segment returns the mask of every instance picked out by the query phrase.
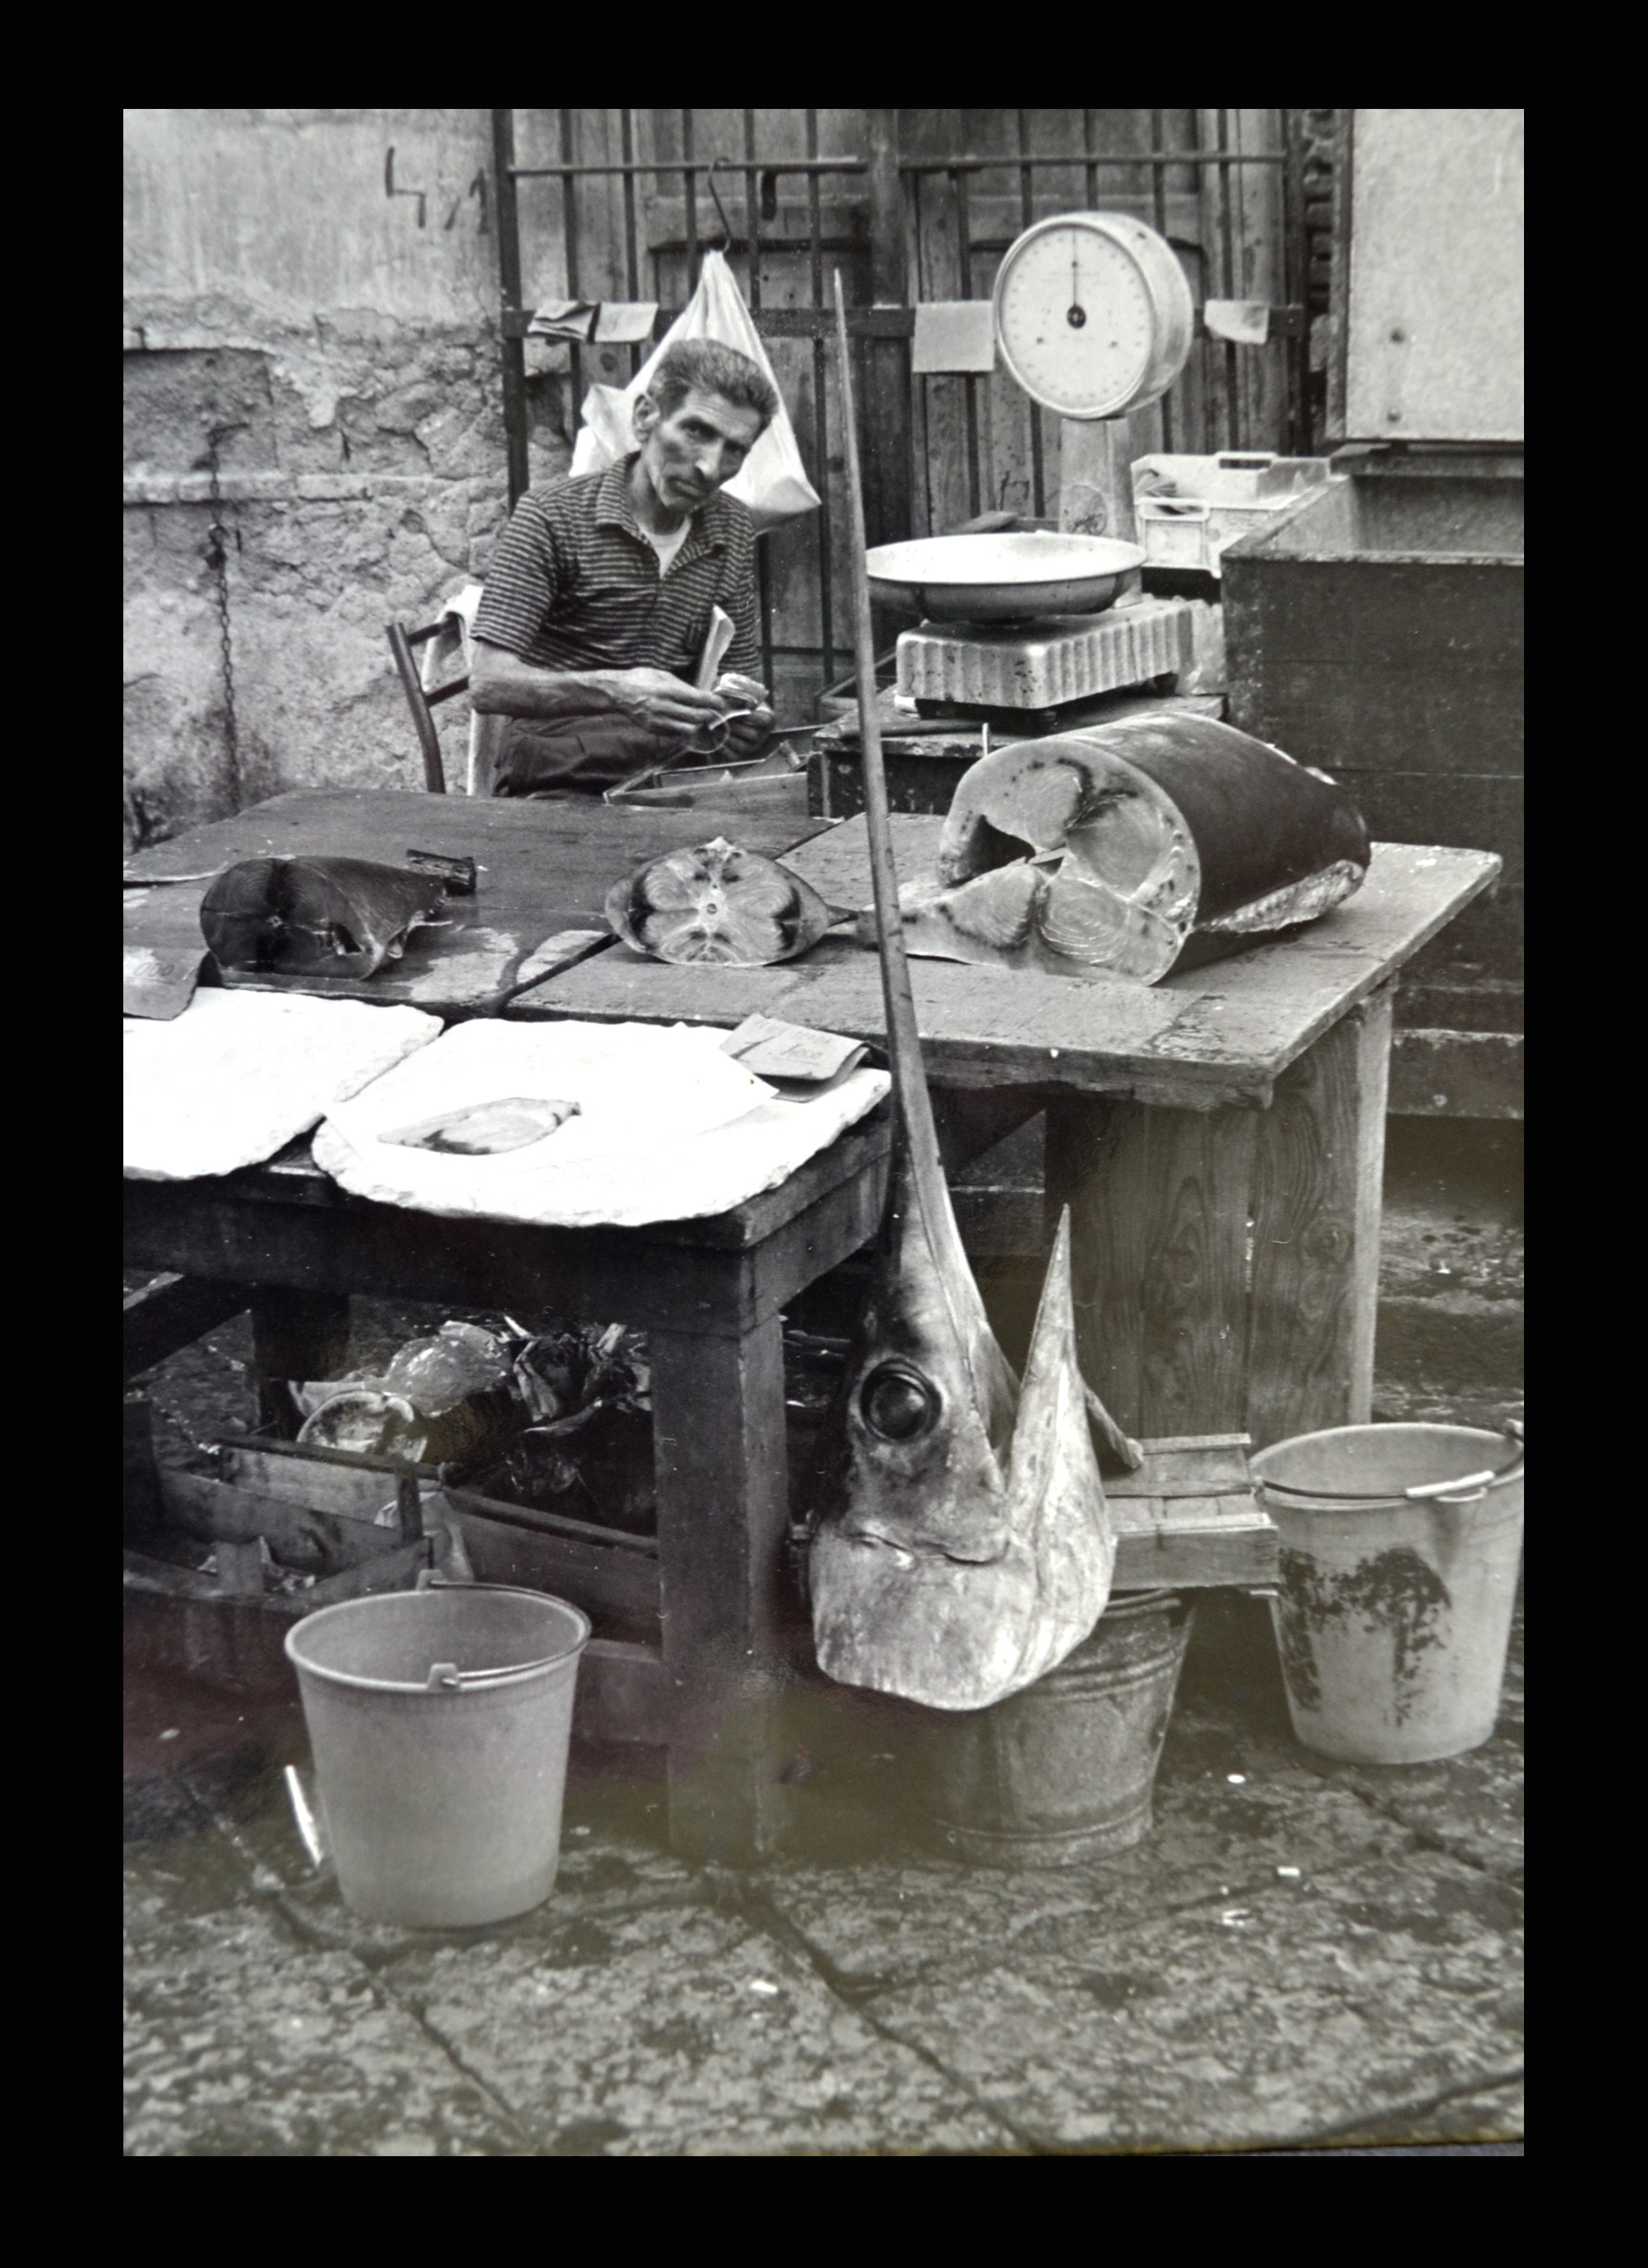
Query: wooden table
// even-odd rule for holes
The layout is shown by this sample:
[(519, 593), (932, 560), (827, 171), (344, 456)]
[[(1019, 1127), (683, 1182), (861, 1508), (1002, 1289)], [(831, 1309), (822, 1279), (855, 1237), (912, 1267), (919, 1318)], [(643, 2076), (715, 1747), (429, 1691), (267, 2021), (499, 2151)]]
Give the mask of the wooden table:
[[(349, 1293), (629, 1322), (650, 1332), (657, 1469), (657, 1545), (564, 1521), (542, 1547), (578, 1560), (570, 1590), (600, 1615), (609, 1592), (633, 1610), (637, 1583), (651, 1591), (654, 1642), (596, 1641), (587, 1651), (578, 1701), (580, 1735), (667, 1749), (672, 1845), (690, 1857), (746, 1862), (773, 1847), (781, 1801), (776, 1695), (792, 1677), (801, 1641), (784, 1572), (787, 1513), (781, 1307), (872, 1235), (884, 1202), (889, 1136), (885, 1116), (850, 1131), (777, 1189), (716, 1219), (634, 1230), (568, 1232), (429, 1219), (348, 1197), (310, 1162), (305, 1143), (274, 1164), (217, 1180), (126, 1183), (126, 1263), (182, 1278), (129, 1325), (134, 1363), (148, 1364), (249, 1303), (260, 1397), (266, 1417), (281, 1417), (283, 1379), (331, 1375), (347, 1343)], [(417, 935), (403, 959), (368, 982), (327, 985), (327, 994), (414, 1005), (452, 1019), (497, 1012), (526, 956), (556, 931), (606, 925), (600, 905), (613, 881), (658, 851), (733, 828), (748, 847), (776, 852), (813, 832), (800, 777), (779, 808), (725, 807), (702, 796), (692, 811), (614, 807), (585, 799), (509, 802), (393, 793), (292, 793), (188, 834), (128, 862), (133, 875), (198, 875), (242, 857), (301, 851), (400, 860), (409, 847), (477, 859), (478, 894), (448, 902), (453, 926)], [(166, 948), (197, 946), (201, 880), (129, 894), (126, 941)], [(256, 989), (318, 989), (300, 978), (244, 978)]]
[[(1483, 853), (1379, 845), (1365, 889), (1302, 935), (1145, 988), (915, 962), (923, 1042), (952, 1163), (1046, 1108), (1051, 1198), (1073, 1204), (1084, 1363), (1118, 1418), (1146, 1438), (1247, 1431), (1259, 1440), (1369, 1416), (1390, 990), (1400, 966), (1495, 877), (1499, 861)], [(651, 1332), (657, 1460), (658, 1643), (592, 1646), (579, 1712), (583, 1732), (668, 1746), (672, 1840), (683, 1853), (736, 1860), (761, 1855), (778, 1834), (775, 1693), (796, 1668), (796, 1633), (783, 1627), (784, 1418), (780, 1307), (870, 1237), (885, 1193), (887, 1134), (882, 1123), (852, 1130), (780, 1189), (719, 1219), (643, 1230), (565, 1232), (428, 1219), (345, 1196), (300, 1153), (223, 1181), (127, 1184), (127, 1261), (185, 1278), (173, 1341), (208, 1327), (249, 1285), (261, 1379), (327, 1376), (346, 1327), (349, 1292), (622, 1320)], [(142, 855), (137, 872), (197, 874), (232, 858), (295, 849), (397, 858), (411, 847), (478, 859), (480, 895), (452, 901), (455, 927), (416, 939), (402, 962), (349, 992), (465, 1014), (732, 1023), (755, 1010), (879, 1041), (884, 1029), (875, 956), (840, 938), (773, 970), (667, 968), (615, 945), (505, 1003), (521, 960), (552, 932), (599, 924), (606, 888), (645, 857), (722, 831), (791, 861), (838, 904), (868, 900), (863, 820), (830, 828), (801, 811), (625, 810), (584, 802), (509, 804), (386, 793), (289, 795)], [(198, 883), (151, 891), (128, 916), (129, 940), (173, 946), (197, 936)], [(894, 820), (902, 871), (929, 863), (938, 821)]]
[[(1123, 1426), (1142, 1438), (1247, 1431), (1259, 1446), (1321, 1426), (1365, 1422), (1370, 1416), (1392, 990), (1402, 966), (1496, 879), (1501, 861), (1481, 851), (1379, 843), (1361, 891), (1306, 931), (1144, 988), (916, 960), (911, 963), (925, 1063), (935, 1087), (960, 1100), (945, 1116), (955, 1160), (1045, 1108), (1049, 1204), (1070, 1204), (1081, 1355), (1092, 1381)], [(734, 1023), (754, 1011), (878, 1042), (885, 1033), (875, 957), (842, 938), (829, 938), (800, 961), (756, 971), (667, 968), (616, 946), (523, 994), (505, 1013)], [(787, 861), (834, 903), (856, 907), (871, 895), (862, 816), (806, 841)], [(894, 816), (900, 873), (931, 869), (940, 820)]]
[(747, 1864), (774, 1848), (781, 1835), (780, 1697), (811, 1667), (811, 1642), (786, 1568), (788, 1502), (782, 1308), (807, 1285), (873, 1235), (885, 1198), (890, 1131), (884, 1114), (850, 1130), (776, 1189), (718, 1218), (640, 1228), (575, 1231), (431, 1218), (349, 1197), (308, 1160), (305, 1145), (273, 1164), (213, 1180), (126, 1182), (126, 1264), (180, 1273), (189, 1285), (233, 1285), (224, 1305), (253, 1308), (256, 1370), (264, 1381), (328, 1375), (347, 1337), (349, 1294), (629, 1322), (649, 1332), (656, 1472), (657, 1541), (548, 1517), (512, 1540), (527, 1557), (524, 1570), (488, 1563), (480, 1573), (564, 1591), (603, 1624), (609, 1611), (648, 1626), (646, 1639), (592, 1641), (580, 1670), (577, 1724), (581, 1738), (667, 1749), (671, 1845), (684, 1857)]
[[(806, 814), (806, 779), (800, 774), (776, 808), (717, 804), (705, 792), (693, 810), (628, 807), (570, 793), (563, 799), (482, 799), (393, 792), (298, 792), (274, 798), (227, 820), (197, 828), (128, 860), (129, 876), (199, 875), (240, 859), (303, 852), (401, 863), (409, 848), (475, 859), (480, 873), (476, 894), (446, 901), (450, 928), (416, 932), (403, 958), (365, 981), (327, 981), (326, 995), (412, 1005), (450, 1020), (497, 1012), (527, 956), (551, 934), (577, 927), (607, 932), (601, 903), (613, 883), (646, 860), (674, 847), (737, 829), (736, 839), (751, 850), (775, 855), (828, 825)], [(166, 950), (200, 948), (199, 907), (206, 885), (199, 881), (128, 892), (125, 942)], [(264, 975), (233, 981), (265, 990), (317, 990), (305, 977)]]

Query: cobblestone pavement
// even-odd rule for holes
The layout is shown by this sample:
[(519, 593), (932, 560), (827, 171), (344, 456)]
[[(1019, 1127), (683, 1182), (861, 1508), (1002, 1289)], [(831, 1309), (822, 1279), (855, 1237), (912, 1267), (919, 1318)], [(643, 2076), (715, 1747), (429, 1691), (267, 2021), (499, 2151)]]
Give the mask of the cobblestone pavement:
[[(661, 1790), (574, 1777), (558, 1885), (537, 1913), (489, 1931), (404, 1933), (357, 1921), (302, 1856), (286, 1814), (278, 1766), (306, 1754), (296, 1704), (256, 1708), (135, 1676), (127, 1690), (127, 2151), (135, 2155), (975, 2155), (1357, 2146), (1520, 2147), (1522, 1685), (1520, 1612), (1494, 1740), (1448, 1764), (1377, 1770), (1330, 1764), (1293, 1742), (1264, 1610), (1237, 1594), (1204, 1597), (1159, 1777), (1151, 1835), (1114, 1861), (1014, 1874), (955, 1864), (924, 1843), (896, 1731), (864, 1697), (845, 1697), (808, 1746), (790, 1854), (750, 1874), (689, 1869), (666, 1852)], [(1442, 1129), (1438, 1170), (1422, 1143), (1389, 1182), (1376, 1416), (1497, 1425), (1520, 1410), (1512, 1344), (1520, 1313), (1519, 1219), (1485, 1137)], [(147, 1381), (164, 1456), (248, 1424), (244, 1318), (179, 1355)], [(406, 1319), (359, 1302), (357, 1357), (397, 1343)]]
[(1057, 1871), (1005, 1873), (952, 1863), (925, 1845), (885, 1731), (865, 1730), (798, 1791), (796, 1847), (781, 1862), (748, 1874), (688, 1868), (664, 1849), (661, 1790), (574, 1778), (557, 1888), (536, 1913), (490, 1930), (411, 1933), (359, 1922), (304, 1859), (286, 1815), (278, 1765), (304, 1753), (300, 1716), (135, 1680), (129, 1696), (127, 1758), (127, 2152), (143, 2155), (990, 2155), (1502, 2141), (1520, 2137), (1521, 1692), (1519, 1628), (1499, 1728), (1487, 1747), (1446, 1764), (1371, 1770), (1315, 1759), (1291, 1739), (1267, 1638), (1247, 1601), (1221, 1594), (1205, 1602), (1158, 1783), (1154, 1831), (1122, 1858)]

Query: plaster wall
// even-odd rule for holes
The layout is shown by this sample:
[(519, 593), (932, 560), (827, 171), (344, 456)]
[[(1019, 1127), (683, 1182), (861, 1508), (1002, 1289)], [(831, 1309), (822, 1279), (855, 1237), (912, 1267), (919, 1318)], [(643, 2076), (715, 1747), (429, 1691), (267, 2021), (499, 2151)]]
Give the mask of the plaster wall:
[[(422, 785), (416, 743), (383, 633), (391, 617), (416, 625), (469, 574), (480, 571), (505, 512), (505, 461), (500, 409), (491, 153), (484, 110), (138, 110), (125, 114), (125, 832), (129, 847), (290, 787)], [(548, 372), (534, 383), (534, 481), (563, 469), (570, 455), (567, 380)], [(460, 702), (440, 712), (449, 782), (460, 781), (467, 722)], [(226, 601), (239, 759), (232, 762), (227, 730), (219, 583)], [(218, 502), (210, 497), (214, 435)]]

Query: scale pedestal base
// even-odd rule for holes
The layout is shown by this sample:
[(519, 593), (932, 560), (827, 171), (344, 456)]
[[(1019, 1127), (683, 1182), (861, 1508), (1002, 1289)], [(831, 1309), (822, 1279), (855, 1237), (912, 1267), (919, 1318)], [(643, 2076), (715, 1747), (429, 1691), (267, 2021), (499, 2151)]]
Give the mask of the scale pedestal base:
[(1195, 643), (1192, 606), (1179, 598), (1141, 598), (1097, 615), (1016, 625), (975, 625), (956, 629), (929, 622), (901, 635), (897, 643), (897, 692), (931, 714), (943, 714), (953, 709), (1018, 715), (1053, 710), (1107, 693), (1179, 676), (1195, 666)]
[(1136, 453), (1127, 416), (1088, 421), (1061, 419), (1060, 527), (1064, 532), (1104, 536), (1129, 542), (1138, 541), (1132, 497), (1130, 462)]

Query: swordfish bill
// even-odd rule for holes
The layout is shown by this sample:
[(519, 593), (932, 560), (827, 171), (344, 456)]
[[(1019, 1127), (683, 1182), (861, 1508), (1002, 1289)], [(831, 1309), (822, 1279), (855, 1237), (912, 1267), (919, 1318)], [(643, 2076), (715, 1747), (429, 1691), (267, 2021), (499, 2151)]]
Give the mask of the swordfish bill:
[(1087, 1399), (1077, 1362), (1070, 1287), (1069, 1215), (1061, 1221), (1041, 1300), (1022, 1393), (990, 1328), (953, 1216), (928, 1092), (899, 904), (875, 686), (863, 504), (843, 299), (837, 273), (835, 292), (854, 559), (854, 632), (866, 819), (897, 1135), (888, 1211), (874, 1281), (844, 1383), (843, 1490), (815, 1529), (809, 1557), (814, 1639), (819, 1663), (831, 1677), (946, 1711), (983, 1708), (1034, 1682), (1088, 1634), (1107, 1602), (1115, 1548), (1086, 1417)]

